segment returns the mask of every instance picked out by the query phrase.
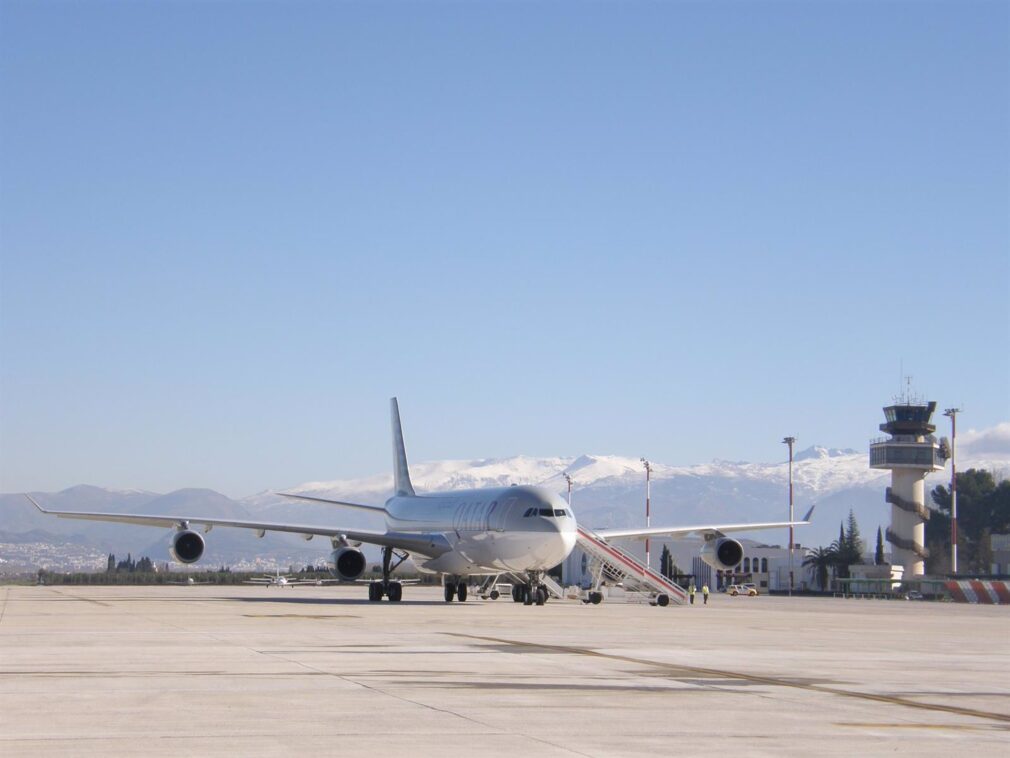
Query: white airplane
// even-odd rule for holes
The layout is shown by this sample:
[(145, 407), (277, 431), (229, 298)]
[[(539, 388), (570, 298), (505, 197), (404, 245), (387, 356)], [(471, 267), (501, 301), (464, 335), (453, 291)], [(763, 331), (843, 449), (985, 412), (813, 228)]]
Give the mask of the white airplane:
[[(701, 556), (713, 568), (732, 569), (743, 559), (742, 545), (724, 533), (804, 525), (810, 521), (591, 531), (578, 527), (574, 514), (559, 494), (537, 486), (515, 486), (466, 490), (418, 495), (411, 484), (396, 397), (391, 399), (395, 493), (382, 507), (303, 495), (283, 494), (289, 498), (368, 511), (386, 518), (386, 531), (212, 518), (46, 510), (26, 494), (39, 511), (65, 518), (105, 521), (176, 529), (169, 552), (172, 558), (188, 565), (200, 559), (205, 549), (205, 538), (191, 527), (201, 525), (205, 535), (215, 526), (251, 529), (261, 537), (268, 531), (296, 533), (309, 540), (316, 536), (330, 538), (333, 549), (330, 557), (335, 575), (342, 581), (357, 581), (366, 570), (366, 559), (359, 546), (364, 543), (382, 547), (382, 580), (369, 582), (369, 600), (378, 601), (385, 597), (394, 602), (402, 600), (403, 583), (392, 578), (393, 571), (410, 555), (420, 571), (442, 575), (445, 601), (467, 599), (467, 577), (510, 574), (520, 580), (513, 598), (527, 605), (545, 603), (548, 593), (543, 579), (548, 569), (561, 563), (572, 551), (581, 535), (590, 534), (604, 545), (609, 538), (677, 537), (693, 533), (706, 537)], [(667, 605), (669, 598), (661, 597), (659, 605)]]
[(212, 583), (208, 581), (197, 581), (192, 577), (188, 577), (182, 581), (166, 581), (165, 584), (172, 585), (192, 586), (197, 585), (207, 585)]
[(281, 575), (278, 569), (274, 575), (266, 574), (260, 577), (254, 577), (243, 581), (244, 584), (251, 584), (265, 586), (274, 586), (279, 587), (303, 585), (321, 585), (325, 582), (328, 583), (338, 580), (302, 580), (294, 578), (288, 575)]

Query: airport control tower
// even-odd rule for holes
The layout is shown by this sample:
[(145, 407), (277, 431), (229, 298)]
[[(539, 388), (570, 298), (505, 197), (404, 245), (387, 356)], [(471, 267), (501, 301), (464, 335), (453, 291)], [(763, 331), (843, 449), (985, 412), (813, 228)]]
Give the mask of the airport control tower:
[(891, 504), (891, 526), (886, 531), (886, 538), (892, 546), (892, 564), (903, 566), (903, 578), (923, 575), (927, 553), (924, 543), (925, 522), (930, 516), (925, 504), (924, 479), (928, 473), (942, 469), (949, 455), (949, 447), (944, 439), (938, 442), (933, 435), (937, 427), (929, 422), (937, 404), (932, 401), (925, 403), (907, 396), (884, 408), (886, 423), (880, 425), (880, 429), (891, 437), (872, 440), (870, 446), (870, 468), (892, 470), (891, 486), (886, 489), (886, 501)]

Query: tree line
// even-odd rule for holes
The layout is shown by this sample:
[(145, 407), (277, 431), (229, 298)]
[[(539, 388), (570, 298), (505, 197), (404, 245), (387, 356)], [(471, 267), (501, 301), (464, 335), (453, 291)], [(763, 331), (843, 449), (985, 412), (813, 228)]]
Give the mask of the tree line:
[[(840, 523), (838, 539), (826, 547), (820, 547), (809, 550), (803, 562), (804, 566), (812, 570), (817, 585), (822, 591), (828, 589), (830, 576), (837, 578), (849, 578), (851, 566), (863, 563), (863, 555), (865, 547), (854, 513), (851, 509), (846, 523)], [(875, 563), (884, 563), (882, 534), (878, 527), (875, 555)]]
[[(977, 469), (969, 469), (956, 475), (958, 519), (958, 572), (983, 575), (989, 573), (992, 565), (991, 536), (1010, 532), (1010, 478), (997, 482), (993, 472)], [(931, 493), (932, 504), (930, 518), (925, 524), (926, 546), (929, 552), (926, 564), (927, 572), (933, 574), (945, 574), (951, 571), (951, 493), (949, 487), (941, 485), (934, 488)]]
[[(997, 482), (993, 472), (975, 469), (957, 473), (959, 573), (983, 575), (989, 573), (992, 564), (991, 535), (1010, 532), (1010, 479)], [(840, 525), (839, 536), (830, 546), (809, 549), (802, 565), (811, 569), (818, 587), (823, 591), (828, 588), (831, 577), (849, 578), (851, 566), (863, 563), (864, 546), (854, 514), (850, 511), (847, 523)], [(949, 487), (940, 484), (931, 491), (930, 518), (926, 521), (925, 538), (928, 553), (926, 569), (927, 574), (942, 575), (950, 572), (951, 522), (951, 495)], [(878, 527), (874, 555), (874, 565), (886, 564), (882, 531)]]

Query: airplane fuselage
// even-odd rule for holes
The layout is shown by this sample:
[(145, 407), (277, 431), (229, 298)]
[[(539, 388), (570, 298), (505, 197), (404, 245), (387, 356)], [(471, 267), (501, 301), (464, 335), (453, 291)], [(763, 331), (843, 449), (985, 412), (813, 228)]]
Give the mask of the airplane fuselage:
[(527, 486), (513, 486), (429, 494), (421, 496), (394, 496), (385, 503), (388, 530), (403, 533), (442, 533), (453, 549), (436, 557), (414, 556), (418, 568), (424, 571), (460, 575), (514, 571), (544, 571), (563, 561), (574, 548), (577, 537), (576, 519), (567, 503), (558, 495), (542, 488)]

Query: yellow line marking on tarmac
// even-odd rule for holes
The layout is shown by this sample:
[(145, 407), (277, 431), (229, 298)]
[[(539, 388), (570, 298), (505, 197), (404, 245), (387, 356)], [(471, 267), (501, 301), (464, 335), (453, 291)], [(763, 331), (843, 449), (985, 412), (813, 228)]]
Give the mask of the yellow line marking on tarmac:
[(531, 648), (559, 653), (601, 658), (657, 668), (672, 672), (685, 672), (728, 679), (737, 679), (771, 686), (791, 688), (826, 694), (890, 704), (916, 709), (953, 714), (1010, 724), (1010, 714), (1006, 714), (948, 705), (914, 701), (902, 697), (874, 694), (794, 681), (789, 679), (668, 663), (629, 656), (606, 653), (591, 649), (545, 643), (540, 643), (460, 633), (446, 632), (450, 636), (492, 642), (517, 647)]

